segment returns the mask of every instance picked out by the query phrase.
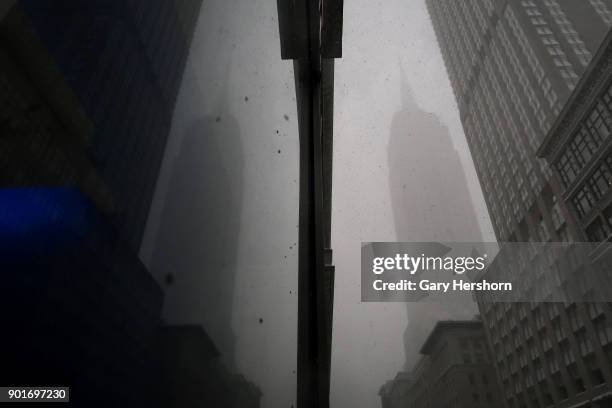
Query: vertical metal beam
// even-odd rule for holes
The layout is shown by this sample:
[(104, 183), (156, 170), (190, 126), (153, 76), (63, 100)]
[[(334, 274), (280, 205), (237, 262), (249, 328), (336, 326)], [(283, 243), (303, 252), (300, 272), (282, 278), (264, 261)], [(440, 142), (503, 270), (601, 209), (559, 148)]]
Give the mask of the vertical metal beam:
[[(332, 45), (330, 52), (337, 54), (341, 49), (338, 38), (341, 33), (341, 0), (278, 0), (279, 24), (282, 58), (294, 58), (294, 67), (299, 130), (300, 162), (298, 299), (298, 338), (297, 407), (302, 408), (329, 408), (334, 267), (331, 264), (331, 193), (333, 118), (333, 60), (323, 58), (323, 34), (326, 18), (323, 14), (326, 4), (336, 4), (334, 9), (328, 7), (327, 33)], [(340, 20), (340, 29), (331, 25), (330, 21), (336, 21)], [(335, 17), (328, 13), (335, 9)]]
[(277, 0), (277, 6), (279, 25), (279, 33), (281, 48), (281, 59), (297, 59), (306, 56), (305, 49), (306, 51), (307, 38), (303, 23), (303, 18), (298, 18), (298, 13), (300, 10), (300, 0)]
[(324, 58), (341, 58), (342, 54), (342, 41), (343, 19), (343, 0), (322, 0), (322, 17), (321, 40), (321, 53)]
[(298, 260), (298, 304), (297, 403), (297, 408), (308, 408), (317, 406), (317, 351), (316, 346), (317, 338), (316, 315), (316, 286), (315, 232), (314, 214), (315, 210), (314, 191), (314, 167), (312, 137), (313, 132), (312, 111), (311, 75), (308, 64), (302, 59), (294, 62), (298, 111), (300, 134), (299, 138), (300, 156), (299, 175), (300, 179), (299, 200), (299, 237)]
[(321, 88), (322, 146), (322, 152), (323, 160), (322, 164), (323, 178), (323, 209), (325, 220), (324, 230), (325, 238), (325, 248), (331, 248), (331, 219), (332, 197), (333, 150), (333, 125), (334, 103), (334, 59), (322, 58)]
[(297, 404), (298, 408), (328, 407), (328, 395), (321, 388), (321, 371), (320, 338), (323, 334), (320, 319), (319, 284), (318, 279), (323, 266), (322, 251), (323, 247), (320, 214), (318, 209), (322, 208), (321, 192), (321, 157), (320, 68), (320, 25), (319, 2), (312, 0), (302, 0), (299, 15), (306, 16), (307, 45), (306, 56), (298, 59), (294, 64), (296, 71), (296, 87), (300, 95), (298, 108), (302, 121), (300, 125), (300, 225), (298, 293), (298, 365)]

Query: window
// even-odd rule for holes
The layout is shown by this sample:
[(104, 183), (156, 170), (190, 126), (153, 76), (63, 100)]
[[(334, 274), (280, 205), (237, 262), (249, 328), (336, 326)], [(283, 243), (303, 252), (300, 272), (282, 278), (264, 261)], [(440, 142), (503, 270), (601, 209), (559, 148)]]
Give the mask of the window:
[(534, 365), (536, 373), (536, 380), (539, 382), (543, 381), (546, 377), (544, 367), (539, 359), (534, 360)]
[(576, 364), (572, 364), (568, 366), (568, 372), (574, 383), (577, 392), (580, 393), (585, 391), (586, 389), (583, 381), (579, 373), (578, 368)]
[(603, 140), (604, 140), (610, 136), (610, 129), (609, 125), (610, 121), (610, 113), (608, 109), (602, 102), (598, 102), (594, 109), (589, 116), (586, 121), (586, 125), (590, 134), (593, 136), (597, 144), (601, 144)]
[(538, 330), (544, 327), (546, 323), (542, 312), (542, 309), (537, 309), (533, 312), (533, 316)]
[(519, 364), (521, 368), (525, 367), (527, 364), (527, 357), (525, 352), (523, 348), (522, 348), (518, 350), (519, 360)]
[(554, 402), (552, 396), (548, 390), (548, 389), (545, 382), (540, 383), (540, 387), (542, 390), (543, 395), (545, 400), (545, 406), (552, 406)]
[(604, 312), (601, 303), (597, 302), (592, 302), (587, 304), (588, 314), (591, 319), (595, 319), (602, 315), (603, 315)]
[(574, 135), (572, 140), (567, 148), (563, 153), (555, 166), (561, 177), (563, 184), (567, 187), (577, 176), (581, 170), (595, 154), (605, 139), (609, 137), (611, 132), (612, 116), (608, 108), (601, 103), (599, 103), (587, 119), (585, 123)]
[(540, 218), (537, 227), (539, 237), (543, 243), (544, 242), (549, 241), (551, 237), (547, 227), (543, 218), (541, 216)]
[(595, 204), (596, 200), (595, 199), (587, 184), (580, 189), (572, 199), (572, 202), (580, 218), (585, 217), (591, 210)]
[(560, 373), (557, 373), (553, 375), (553, 383), (557, 385), (560, 398), (563, 400), (567, 399), (569, 395), (566, 387)]
[(602, 139), (596, 133), (590, 132), (588, 128), (584, 126), (582, 126), (575, 136), (570, 145), (570, 148), (576, 156), (581, 167), (585, 165), (592, 157), (595, 153), (597, 148), (601, 143)]
[(558, 202), (555, 195), (554, 197), (553, 195), (553, 205), (551, 211), (552, 220), (555, 230), (558, 230), (565, 222), (565, 220), (561, 212), (561, 210)]
[(606, 107), (609, 111), (612, 106), (612, 86), (610, 86), (607, 90), (605, 94), (602, 96), (602, 100), (605, 107)]
[(591, 356), (584, 360), (589, 371), (589, 375), (592, 383), (595, 385), (603, 384), (605, 381), (603, 374), (597, 363), (595, 356)]
[(526, 310), (524, 304), (520, 303), (518, 306), (518, 314), (519, 318), (521, 321), (526, 318), (527, 315)]
[(559, 320), (555, 320), (553, 323), (553, 330), (555, 337), (556, 341), (559, 342), (563, 341), (565, 339), (565, 335), (562, 328), (561, 324)]
[(571, 329), (575, 331), (581, 327), (582, 327), (582, 323), (578, 313), (578, 308), (577, 310), (576, 304), (574, 304), (568, 308), (567, 313)]
[(604, 225), (603, 220), (599, 217), (598, 217), (587, 227), (586, 232), (589, 241), (593, 242), (597, 242), (606, 241), (608, 234), (608, 228)]
[(546, 358), (551, 375), (552, 374), (556, 374), (559, 370), (559, 365), (558, 361), (556, 357), (553, 353), (548, 353)]
[(583, 330), (576, 334), (576, 339), (578, 343), (581, 355), (584, 356), (588, 355), (593, 352), (593, 348), (592, 344), (587, 336), (586, 332), (587, 331)]
[(603, 216), (606, 221), (607, 221), (607, 225), (610, 227), (612, 227), (612, 205), (610, 205), (604, 209), (603, 212)]
[(524, 335), (526, 339), (528, 339), (533, 336), (533, 330), (530, 324), (528, 323), (527, 322), (524, 326)]
[(569, 365), (575, 362), (575, 357), (570, 346), (569, 342), (566, 340), (560, 344), (560, 348), (564, 363), (567, 365)]
[(593, 173), (589, 179), (588, 183), (593, 194), (597, 200), (601, 199), (609, 189), (612, 184), (612, 173), (609, 169), (606, 163), (604, 163)]
[(571, 242), (572, 240), (569, 233), (568, 229), (564, 225), (559, 231), (559, 238), (561, 242)]
[(562, 181), (565, 187), (569, 186), (575, 179), (581, 167), (572, 153), (567, 149), (562, 155), (559, 160), (555, 165), (556, 168), (560, 175)]
[(550, 336), (546, 333), (544, 333), (542, 337), (541, 342), (543, 350), (548, 350), (552, 348), (552, 342)]
[(600, 344), (604, 347), (612, 342), (612, 327), (604, 320), (600, 320), (594, 324)]

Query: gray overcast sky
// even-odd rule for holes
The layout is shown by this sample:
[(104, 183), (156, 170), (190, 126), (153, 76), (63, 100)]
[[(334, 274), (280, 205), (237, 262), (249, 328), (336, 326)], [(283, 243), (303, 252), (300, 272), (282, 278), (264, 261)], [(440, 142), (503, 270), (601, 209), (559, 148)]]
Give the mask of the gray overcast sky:
[[(260, 386), (264, 394), (262, 407), (289, 407), (294, 403), (296, 342), (297, 214), (297, 127), (291, 62), (280, 60), (276, 7), (274, 0), (206, 0), (203, 6), (177, 108), (141, 256), (160, 280), (164, 273), (153, 261), (153, 253), (163, 240), (187, 241), (192, 237), (171, 232), (160, 238), (158, 233), (166, 195), (173, 184), (172, 171), (186, 132), (200, 117), (230, 113), (239, 125), (243, 154), (243, 181), (241, 225), (231, 315), (231, 327), (237, 338), (233, 350), (238, 370)], [(394, 241), (395, 237), (388, 185), (387, 146), (392, 115), (400, 108), (400, 61), (420, 107), (439, 116), (449, 129), (455, 146), (461, 157), (485, 241), (494, 239), (448, 81), (423, 0), (353, 0), (345, 2), (343, 58), (337, 62), (334, 161), (333, 243), (336, 278), (332, 366), (332, 407), (379, 407), (378, 388), (403, 366), (402, 334), (406, 324), (405, 304), (361, 304), (359, 298), (359, 253), (361, 241)], [(169, 311), (180, 296), (169, 289), (166, 299), (166, 318), (169, 322), (206, 324), (207, 317), (177, 315)], [(192, 268), (199, 273), (211, 273), (203, 263)], [(184, 271), (173, 271), (179, 286)], [(213, 341), (219, 335), (209, 329)], [(170, 214), (178, 219), (182, 214)]]

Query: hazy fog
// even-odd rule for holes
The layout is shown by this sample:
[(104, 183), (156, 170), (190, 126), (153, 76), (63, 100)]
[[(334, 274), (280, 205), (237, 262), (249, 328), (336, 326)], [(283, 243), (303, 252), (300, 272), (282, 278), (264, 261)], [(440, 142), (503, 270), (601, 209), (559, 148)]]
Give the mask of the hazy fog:
[[(201, 323), (222, 352), (224, 361), (262, 387), (264, 407), (290, 407), (295, 401), (297, 242), (297, 132), (292, 63), (280, 60), (275, 0), (205, 0), (184, 79), (141, 256), (167, 291), (163, 317), (170, 323)], [(397, 239), (390, 194), (388, 153), (393, 117), (401, 110), (400, 63), (418, 109), (434, 113), (449, 131), (452, 144), (463, 167), (478, 223), (485, 241), (494, 239), (457, 115), (456, 108), (424, 4), (419, 0), (355, 0), (345, 3), (344, 28), (344, 58), (337, 61), (334, 157), (333, 243), (336, 278), (332, 365), (332, 407), (379, 407), (378, 388), (404, 366), (403, 332), (407, 325), (406, 304), (361, 304), (359, 286), (360, 241), (392, 241)], [(430, 231), (412, 231), (413, 239), (431, 240)], [(411, 136), (428, 138), (426, 128)], [(455, 239), (457, 232), (450, 232), (445, 240)], [(441, 161), (439, 172), (448, 170)], [(458, 212), (451, 217), (466, 217)]]

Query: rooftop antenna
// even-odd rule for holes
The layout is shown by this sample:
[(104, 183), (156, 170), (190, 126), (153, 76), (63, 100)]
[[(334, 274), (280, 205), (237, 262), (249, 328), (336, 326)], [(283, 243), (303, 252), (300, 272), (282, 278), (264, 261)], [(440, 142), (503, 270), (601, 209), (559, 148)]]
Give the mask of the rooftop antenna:
[(406, 109), (414, 107), (416, 105), (411, 88), (408, 83), (401, 59), (398, 56), (398, 62), (400, 74), (400, 82), (401, 102), (402, 108)]

